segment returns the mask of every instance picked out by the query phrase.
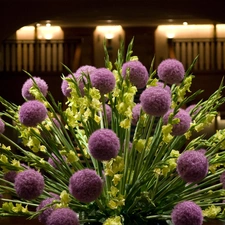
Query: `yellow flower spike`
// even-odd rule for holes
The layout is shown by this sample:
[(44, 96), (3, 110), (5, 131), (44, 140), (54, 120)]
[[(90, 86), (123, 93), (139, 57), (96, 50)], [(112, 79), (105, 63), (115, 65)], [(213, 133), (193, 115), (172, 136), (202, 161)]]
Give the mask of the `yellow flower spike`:
[(113, 217), (106, 219), (104, 223), (102, 224), (105, 225), (122, 225), (121, 218), (120, 216), (116, 216), (114, 217)]
[(4, 163), (8, 163), (8, 157), (6, 155), (2, 154), (0, 156), (0, 161)]
[(2, 205), (2, 207), (3, 211), (7, 212), (11, 212), (14, 210), (12, 210), (14, 206), (12, 202), (4, 202)]
[(161, 168), (162, 174), (162, 175), (166, 177), (169, 172), (170, 172), (170, 168), (166, 165), (163, 165), (162, 170)]
[(171, 136), (172, 128), (173, 128), (172, 124), (166, 124), (168, 125), (164, 125), (162, 126), (163, 140), (165, 143), (169, 143), (173, 138), (172, 134)]
[(201, 212), (203, 212), (203, 216), (206, 217), (213, 219), (216, 218), (216, 217), (221, 211), (222, 210), (220, 206), (211, 205), (211, 206), (206, 209)]
[(74, 151), (70, 150), (69, 153), (66, 154), (67, 157), (67, 161), (70, 163), (77, 162), (79, 159), (77, 155), (76, 155)]
[(111, 189), (110, 193), (112, 197), (116, 197), (116, 196), (119, 191), (115, 186), (111, 186), (110, 191)]
[(17, 203), (16, 202), (16, 207), (15, 205), (12, 209), (13, 212), (18, 213), (18, 212), (22, 212), (22, 210), (23, 208), (21, 204)]
[(60, 206), (63, 207), (68, 207), (69, 202), (70, 204), (71, 199), (68, 193), (64, 190), (64, 191), (61, 192), (60, 197), (61, 202)]
[(145, 139), (139, 139), (135, 145), (135, 149), (140, 153), (143, 151), (146, 141)]
[(40, 147), (40, 151), (43, 152), (47, 152), (47, 150), (46, 146), (42, 145)]
[(193, 132), (189, 131), (184, 134), (186, 139), (189, 140), (192, 135), (192, 133)]
[(13, 159), (11, 164), (14, 166), (15, 166), (19, 168), (20, 168), (20, 161), (19, 161), (15, 159)]
[(204, 129), (205, 126), (204, 123), (201, 123), (197, 125), (196, 124), (195, 129), (198, 133), (199, 132)]
[(117, 205), (116, 201), (112, 200), (110, 200), (107, 205), (109, 208), (115, 210), (113, 209), (117, 209)]
[(131, 119), (127, 118), (123, 120), (120, 122), (120, 127), (126, 129), (130, 128)]
[(116, 187), (122, 178), (124, 176), (121, 174), (115, 174), (112, 181), (113, 181), (113, 182)]
[(170, 154), (171, 157), (178, 158), (180, 155), (179, 151), (177, 150), (172, 150)]
[(94, 117), (95, 122), (99, 124), (100, 124), (101, 120), (101, 117), (95, 114)]
[(154, 171), (156, 175), (161, 175), (161, 169), (159, 168), (155, 168)]
[(6, 146), (3, 144), (1, 145), (0, 143), (1, 148), (5, 150), (11, 151), (11, 146)]

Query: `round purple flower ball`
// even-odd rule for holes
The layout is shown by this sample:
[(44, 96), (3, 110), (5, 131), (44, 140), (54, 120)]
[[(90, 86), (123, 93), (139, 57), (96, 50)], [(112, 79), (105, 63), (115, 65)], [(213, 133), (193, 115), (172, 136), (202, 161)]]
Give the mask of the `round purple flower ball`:
[(4, 133), (5, 129), (5, 124), (0, 117), (0, 134)]
[[(172, 135), (176, 136), (181, 135), (182, 135), (187, 132), (190, 127), (191, 121), (192, 121), (191, 117), (188, 112), (187, 112), (183, 109), (179, 109), (178, 113), (174, 116), (174, 118), (178, 118), (181, 120), (178, 123), (173, 125), (172, 131)], [(168, 120), (170, 115), (173, 111), (173, 109), (171, 109), (164, 115), (163, 119), (163, 123), (166, 124), (168, 123)]]
[(48, 86), (46, 82), (42, 79), (39, 77), (34, 77), (33, 76), (34, 81), (32, 79), (30, 78), (26, 80), (22, 87), (22, 92), (21, 90), (23, 98), (27, 99), (28, 100), (33, 100), (36, 98), (30, 93), (30, 89), (34, 84), (34, 82), (35, 81), (38, 87), (43, 95), (46, 96), (48, 91)]
[(42, 103), (39, 101), (35, 100), (31, 100), (22, 104), (19, 111), (19, 118), (20, 122), (26, 126), (30, 127), (34, 127), (38, 125), (37, 124), (42, 122), (43, 121), (44, 121), (47, 116), (47, 110), (43, 103)]
[(162, 116), (169, 110), (171, 103), (171, 96), (169, 92), (165, 89), (160, 87), (149, 87), (143, 91), (140, 97), (140, 101), (142, 108), (144, 112), (153, 116)]
[(159, 65), (157, 71), (159, 79), (169, 84), (177, 84), (181, 82), (184, 79), (185, 71), (183, 64), (179, 61), (175, 59), (165, 59), (167, 60), (163, 60)]
[(72, 210), (68, 208), (57, 208), (59, 209), (55, 209), (49, 216), (47, 220), (47, 225), (79, 225), (79, 222), (77, 213)]
[(4, 179), (10, 182), (14, 183), (15, 181), (15, 179), (17, 175), (17, 171), (10, 171), (4, 174)]
[(171, 94), (171, 90), (169, 86), (164, 84), (164, 83), (159, 81), (159, 83), (158, 81), (156, 86), (163, 88), (169, 92), (169, 94)]
[(132, 112), (132, 122), (131, 120), (132, 125), (136, 125), (139, 119), (141, 110), (141, 105), (142, 104), (138, 103), (133, 107)]
[[(122, 66), (122, 76), (125, 77), (126, 77), (127, 73), (128, 72), (129, 76), (130, 82), (139, 89), (143, 88), (146, 86), (148, 79), (148, 72), (145, 66), (139, 61), (136, 60), (134, 61), (125, 62)], [(127, 70), (129, 69), (129, 72)]]
[(178, 203), (174, 208), (171, 215), (172, 221), (174, 225), (202, 225), (203, 221), (203, 217), (201, 208), (195, 203), (191, 201), (183, 201), (185, 202)]
[[(39, 214), (38, 219), (41, 223), (46, 224), (47, 222), (47, 220), (50, 215), (54, 210), (54, 207), (52, 206), (50, 206)], [(38, 206), (36, 210), (37, 211), (38, 211), (50, 204), (53, 203), (54, 200), (56, 200), (56, 198), (48, 198), (43, 200), (42, 200)]]
[(84, 66), (79, 67), (76, 72), (76, 73), (80, 74), (84, 74), (83, 73), (87, 75), (89, 74), (90, 76), (97, 68), (96, 67), (88, 65), (84, 65)]
[(101, 129), (94, 131), (89, 138), (88, 143), (90, 154), (96, 159), (100, 161), (106, 161), (112, 159), (110, 158), (115, 158), (118, 154), (120, 148), (120, 144), (119, 139), (115, 133), (115, 132), (109, 129)]
[[(55, 168), (58, 168), (58, 164), (62, 164), (61, 163), (60, 159), (55, 155), (53, 153), (52, 156), (48, 158), (48, 163)], [(62, 156), (63, 160), (66, 161), (66, 157), (64, 156)]]
[[(75, 78), (78, 83), (78, 86), (80, 90), (82, 97), (84, 94), (84, 81), (86, 81), (86, 78), (83, 76), (82, 78), (82, 73), (74, 73), (73, 76), (71, 74), (66, 77), (67, 78), (73, 79)], [(70, 87), (69, 89), (68, 81), (64, 79), (62, 82), (61, 87), (62, 92), (64, 96), (69, 97), (70, 97), (71, 91)]]
[(103, 182), (100, 176), (98, 175), (97, 174), (95, 170), (89, 169), (84, 169), (76, 172), (71, 176), (69, 183), (69, 190), (72, 195), (78, 200), (81, 202), (88, 203), (93, 201), (97, 199), (100, 195), (102, 191), (103, 186)]
[(17, 174), (14, 185), (15, 187), (16, 192), (19, 197), (27, 200), (31, 200), (36, 198), (41, 195), (44, 189), (44, 179), (42, 175), (39, 172), (32, 169), (27, 169), (29, 170), (25, 170)]
[(193, 105), (188, 106), (185, 110), (192, 115), (194, 115), (199, 114), (197, 113), (201, 110), (201, 106), (200, 106), (196, 109), (193, 111), (193, 110), (196, 106), (196, 104), (191, 104)]
[(188, 183), (189, 182), (198, 182), (202, 180), (207, 175), (208, 171), (208, 160), (205, 155), (198, 151), (190, 150), (191, 151), (186, 151), (180, 155), (177, 161), (177, 171), (179, 175), (182, 179)]
[[(105, 104), (106, 115), (107, 121), (109, 124), (111, 122), (112, 116), (112, 111), (111, 107), (107, 104)], [(104, 111), (102, 107), (102, 115), (104, 115)]]
[(102, 95), (106, 94), (113, 90), (115, 86), (115, 78), (113, 73), (109, 70), (105, 68), (101, 68), (94, 70), (90, 77), (91, 82), (92, 86), (99, 90)]

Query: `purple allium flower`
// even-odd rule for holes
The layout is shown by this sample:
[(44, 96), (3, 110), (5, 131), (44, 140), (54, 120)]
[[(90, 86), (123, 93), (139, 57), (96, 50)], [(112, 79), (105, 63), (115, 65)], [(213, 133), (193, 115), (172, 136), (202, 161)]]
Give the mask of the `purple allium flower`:
[[(187, 132), (190, 126), (191, 121), (192, 121), (191, 117), (188, 112), (187, 112), (183, 109), (179, 109), (178, 113), (174, 116), (174, 118), (178, 118), (181, 120), (178, 123), (173, 125), (172, 134), (172, 135), (179, 136), (177, 135), (182, 135), (186, 132)], [(163, 119), (163, 123), (166, 124), (168, 123), (168, 120), (170, 115), (173, 111), (173, 109), (171, 109), (164, 115)]]
[(84, 169), (76, 172), (71, 176), (69, 183), (69, 190), (72, 195), (78, 200), (82, 202), (87, 203), (91, 202), (98, 198), (102, 192), (103, 182), (100, 176), (98, 175), (97, 174), (95, 170), (89, 169)]
[(78, 215), (72, 210), (68, 208), (57, 208), (59, 209), (55, 209), (50, 215), (47, 220), (47, 225), (79, 225)]
[[(110, 123), (112, 118), (112, 111), (111, 107), (107, 104), (105, 104), (106, 116), (108, 123)], [(102, 107), (102, 114), (104, 117), (104, 112)]]
[[(53, 212), (54, 208), (55, 207), (51, 206), (49, 207), (45, 210), (39, 214), (38, 219), (41, 223), (46, 224), (47, 222), (47, 220), (51, 213)], [(36, 210), (37, 211), (38, 211), (50, 204), (53, 203), (54, 200), (56, 200), (56, 198), (48, 198), (43, 200), (42, 200), (38, 206)]]
[[(29, 100), (33, 100), (36, 98), (30, 93), (29, 89), (30, 91), (30, 89), (34, 84), (33, 80), (30, 78), (26, 80), (22, 87), (22, 95), (25, 99)], [(46, 96), (48, 91), (48, 86), (46, 82), (42, 79), (39, 77), (33, 77), (33, 78), (37, 85), (40, 90), (44, 96)]]
[(198, 149), (197, 151), (205, 155), (205, 153), (208, 151), (205, 149)]
[(155, 85), (162, 88), (166, 88), (164, 89), (166, 90), (170, 93), (168, 94), (171, 94), (171, 90), (169, 86), (164, 84), (163, 82), (157, 82), (157, 85)]
[(5, 124), (0, 117), (0, 134), (4, 133), (5, 129)]
[(39, 101), (35, 100), (31, 100), (22, 104), (19, 111), (19, 118), (20, 122), (26, 126), (30, 127), (34, 127), (37, 126), (38, 123), (40, 123), (45, 120), (45, 119), (47, 115), (47, 110), (43, 103), (42, 103)]
[(15, 179), (17, 175), (17, 171), (10, 171), (4, 174), (4, 179), (10, 182), (14, 183), (15, 181)]
[(15, 179), (15, 183), (14, 184), (16, 192), (19, 197), (27, 200), (31, 200), (34, 199), (40, 195), (41, 195), (44, 189), (44, 179), (42, 175), (39, 172), (32, 169), (28, 169), (18, 173)]
[(83, 66), (82, 66), (77, 69), (76, 73), (81, 74), (83, 73), (87, 75), (87, 74), (91, 75), (97, 68), (93, 66), (87, 65)]
[(61, 128), (61, 125), (59, 121), (57, 120), (59, 119), (53, 118), (52, 120), (55, 125), (57, 128)]
[(142, 106), (143, 111), (147, 113), (148, 114), (155, 116), (162, 116), (169, 110), (171, 103), (171, 96), (169, 92), (163, 88), (159, 87), (149, 87), (143, 91), (140, 97), (140, 101)]
[(225, 187), (225, 171), (221, 174), (220, 179), (221, 184), (222, 183), (224, 189)]
[[(59, 167), (57, 165), (62, 163), (61, 162), (60, 160), (56, 155), (52, 154), (52, 157), (49, 157), (48, 162), (49, 164), (55, 168)], [(65, 162), (66, 158), (65, 155), (64, 157), (63, 155), (62, 157)], [(55, 163), (55, 161), (58, 163), (58, 164)], [(53, 159), (54, 157), (54, 161)]]
[(108, 129), (100, 129), (95, 131), (94, 131), (89, 138), (88, 143), (90, 154), (96, 159), (100, 161), (106, 161), (116, 157), (119, 151), (120, 145), (119, 139), (116, 134), (112, 130)]
[(113, 90), (115, 86), (115, 78), (113, 73), (109, 70), (105, 68), (101, 68), (94, 70), (90, 77), (91, 82), (93, 87), (94, 87), (99, 90), (102, 95), (105, 94), (106, 94)]
[(175, 59), (165, 59), (167, 60), (163, 60), (159, 65), (157, 70), (159, 79), (169, 84), (176, 84), (180, 83), (183, 79), (185, 74), (185, 70), (183, 64), (179, 61)]
[(139, 119), (140, 115), (141, 108), (141, 104), (139, 103), (138, 103), (133, 107), (132, 112), (132, 122), (131, 120), (132, 125), (136, 125)]
[(188, 113), (191, 113), (191, 115), (196, 115), (201, 109), (200, 105), (197, 109), (196, 108), (194, 112), (192, 111), (196, 106), (196, 104), (193, 104), (189, 106), (185, 109)]
[(191, 201), (183, 201), (185, 202), (178, 203), (174, 208), (171, 215), (172, 221), (174, 225), (202, 225), (203, 221), (203, 217), (201, 208), (195, 203)]
[(130, 82), (139, 89), (143, 88), (146, 86), (148, 79), (148, 72), (145, 66), (139, 61), (136, 60), (134, 61), (125, 62), (122, 66), (122, 76), (125, 77), (126, 77), (127, 71), (127, 69), (129, 69), (129, 73), (128, 71)]
[[(69, 97), (70, 97), (71, 88), (70, 90), (68, 83), (68, 82), (65, 78), (64, 81), (63, 79), (61, 85), (61, 90), (64, 96)], [(71, 78), (72, 80), (72, 75), (68, 75), (66, 78)]]
[(208, 171), (208, 160), (205, 155), (198, 151), (190, 150), (191, 151), (186, 151), (180, 155), (177, 161), (177, 171), (180, 176), (184, 181), (189, 182), (198, 182), (202, 180), (207, 175)]

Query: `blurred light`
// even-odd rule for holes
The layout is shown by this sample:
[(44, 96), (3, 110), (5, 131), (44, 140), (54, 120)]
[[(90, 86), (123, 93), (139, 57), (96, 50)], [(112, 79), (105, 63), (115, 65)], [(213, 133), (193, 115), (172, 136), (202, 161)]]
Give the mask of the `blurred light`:
[(188, 22), (183, 22), (183, 25), (186, 26), (188, 25)]
[(98, 31), (98, 32), (103, 34), (104, 35), (106, 39), (110, 39), (114, 38), (114, 36), (122, 31), (122, 26), (118, 25), (114, 25), (112, 26), (98, 26), (96, 27), (96, 31)]

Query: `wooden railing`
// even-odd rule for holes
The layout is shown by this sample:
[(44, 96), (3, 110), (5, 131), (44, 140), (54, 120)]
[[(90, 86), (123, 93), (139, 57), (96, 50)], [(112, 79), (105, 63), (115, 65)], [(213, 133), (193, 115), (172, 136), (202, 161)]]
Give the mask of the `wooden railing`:
[(48, 72), (49, 71), (62, 71), (63, 69), (62, 63), (70, 67), (71, 67), (74, 62), (74, 58), (79, 47), (81, 43), (81, 39), (74, 39), (72, 40), (36, 40), (8, 40), (3, 43), (0, 50), (2, 54), (1, 53), (0, 67), (0, 71), (11, 72), (18, 72), (23, 70), (32, 71)]
[(175, 39), (168, 39), (169, 55), (169, 57), (174, 57), (179, 60), (184, 64), (185, 68), (190, 65), (194, 58), (198, 55), (199, 55), (199, 57), (194, 69), (199, 71), (220, 70), (225, 70), (225, 39), (208, 39), (204, 38), (204, 39), (200, 38), (190, 39), (179, 39), (173, 38)]

